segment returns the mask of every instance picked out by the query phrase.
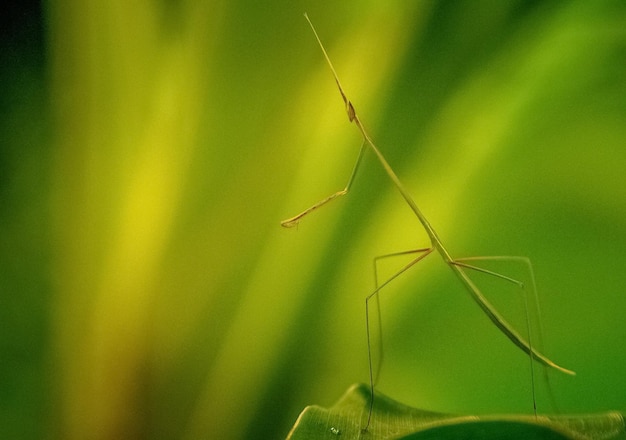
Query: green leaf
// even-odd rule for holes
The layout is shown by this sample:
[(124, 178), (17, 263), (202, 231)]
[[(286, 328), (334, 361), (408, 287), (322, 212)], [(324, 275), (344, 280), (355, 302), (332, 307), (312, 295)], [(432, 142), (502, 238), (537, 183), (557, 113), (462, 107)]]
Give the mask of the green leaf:
[(366, 424), (368, 415), (370, 390), (366, 384), (352, 385), (334, 406), (328, 409), (317, 406), (310, 406), (304, 409), (288, 436), (288, 440), (323, 439), (365, 439), (369, 440), (390, 439), (418, 440), (435, 439), (591, 439), (597, 440), (626, 439), (626, 434), (623, 415), (618, 412), (613, 412), (585, 415), (532, 416), (528, 415), (496, 415), (478, 416), (446, 414), (427, 411), (409, 407), (377, 392), (370, 426), (366, 433), (361, 430)]

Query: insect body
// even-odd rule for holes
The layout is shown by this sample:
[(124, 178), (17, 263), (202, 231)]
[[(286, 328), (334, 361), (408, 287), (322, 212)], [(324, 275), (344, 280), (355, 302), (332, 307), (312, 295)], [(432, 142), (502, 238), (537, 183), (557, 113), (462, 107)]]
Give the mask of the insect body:
[[(355, 124), (361, 135), (362, 141), (355, 166), (345, 188), (329, 196), (296, 215), (281, 222), (282, 227), (295, 227), (302, 218), (335, 199), (348, 193), (358, 169), (365, 149), (369, 148), (375, 155), (388, 176), (419, 221), (430, 239), (430, 247), (396, 253), (387, 256), (406, 254), (416, 254), (415, 258), (390, 278), (381, 284), (376, 286), (375, 290), (366, 297), (366, 315), (371, 394), (369, 415), (365, 430), (370, 425), (374, 396), (374, 371), (372, 359), (369, 310), (371, 301), (374, 297), (378, 298), (378, 292), (390, 282), (427, 256), (434, 252), (438, 253), (478, 305), (497, 328), (530, 357), (532, 379), (534, 384), (533, 361), (566, 374), (575, 375), (573, 371), (560, 366), (533, 348), (528, 328), (528, 341), (523, 338), (498, 312), (467, 275), (466, 270), (477, 271), (516, 284), (523, 289), (523, 283), (507, 276), (468, 263), (472, 261), (509, 260), (523, 264), (527, 267), (534, 285), (534, 277), (529, 259), (524, 257), (488, 257), (452, 258), (434, 229), (421, 211), (383, 155), (367, 133), (352, 103), (346, 95), (331, 61), (311, 21), (305, 14), (334, 78), (345, 106), (349, 121)], [(533, 389), (533, 406), (534, 404), (534, 387)]]

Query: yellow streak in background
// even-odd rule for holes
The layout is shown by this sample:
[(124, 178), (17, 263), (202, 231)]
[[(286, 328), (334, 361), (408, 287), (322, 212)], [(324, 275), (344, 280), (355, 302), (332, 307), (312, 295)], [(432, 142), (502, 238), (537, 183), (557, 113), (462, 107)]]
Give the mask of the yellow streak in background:
[(51, 15), (55, 30), (53, 52), (56, 94), (61, 125), (59, 186), (57, 196), (62, 242), (56, 318), (62, 402), (60, 429), (62, 437), (72, 439), (134, 438), (143, 427), (138, 418), (143, 417), (147, 359), (151, 349), (153, 303), (162, 268), (161, 261), (170, 236), (198, 129), (204, 86), (201, 64), (208, 58), (205, 34), (207, 14), (203, 5), (189, 10), (189, 33), (172, 41), (160, 41), (153, 6), (148, 3), (131, 4), (114, 2), (64, 4), (53, 7)]

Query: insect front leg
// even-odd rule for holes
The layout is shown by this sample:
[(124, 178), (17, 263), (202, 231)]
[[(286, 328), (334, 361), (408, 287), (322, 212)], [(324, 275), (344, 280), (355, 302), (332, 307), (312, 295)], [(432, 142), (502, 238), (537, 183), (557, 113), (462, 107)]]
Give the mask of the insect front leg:
[(365, 141), (363, 141), (361, 145), (357, 159), (347, 184), (343, 189), (336, 192), (325, 198), (298, 214), (290, 218), (281, 221), (281, 226), (288, 228), (296, 226), (301, 219), (312, 212), (335, 199), (348, 193), (354, 180), (363, 156), (365, 148)]

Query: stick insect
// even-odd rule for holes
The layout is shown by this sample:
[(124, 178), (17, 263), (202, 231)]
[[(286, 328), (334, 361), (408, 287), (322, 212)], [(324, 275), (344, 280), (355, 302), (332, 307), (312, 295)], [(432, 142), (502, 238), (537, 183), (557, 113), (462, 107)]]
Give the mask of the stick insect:
[(529, 259), (525, 257), (473, 257), (456, 259), (451, 256), (436, 232), (415, 202), (385, 158), (366, 131), (352, 103), (347, 97), (332, 63), (320, 38), (308, 15), (304, 14), (312, 30), (330, 69), (344, 103), (349, 122), (354, 123), (359, 130), (362, 140), (356, 162), (345, 188), (325, 198), (296, 215), (281, 222), (282, 226), (288, 228), (294, 227), (306, 216), (319, 208), (348, 193), (353, 182), (366, 149), (374, 153), (383, 169), (417, 218), (430, 240), (430, 246), (423, 248), (389, 254), (374, 258), (375, 274), (377, 261), (382, 258), (412, 254), (417, 256), (380, 285), (377, 280), (375, 290), (366, 297), (366, 323), (370, 388), (371, 392), (368, 418), (364, 431), (368, 430), (371, 420), (374, 398), (374, 387), (376, 382), (372, 357), (370, 321), (370, 303), (375, 297), (377, 301), (380, 290), (406, 271), (432, 253), (437, 252), (446, 264), (460, 281), (470, 295), (495, 326), (519, 348), (529, 356), (531, 369), (531, 378), (533, 389), (533, 405), (536, 414), (533, 361), (566, 374), (575, 375), (573, 371), (560, 366), (532, 347), (527, 301), (526, 302), (526, 320), (528, 341), (523, 338), (498, 312), (467, 275), (466, 270), (480, 272), (514, 284), (523, 289), (525, 285), (520, 281), (499, 273), (469, 263), (475, 261), (509, 260), (525, 265), (529, 273), (534, 288), (534, 276), (532, 266)]

